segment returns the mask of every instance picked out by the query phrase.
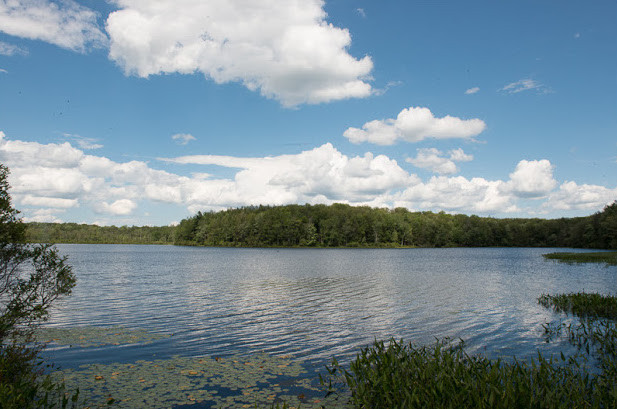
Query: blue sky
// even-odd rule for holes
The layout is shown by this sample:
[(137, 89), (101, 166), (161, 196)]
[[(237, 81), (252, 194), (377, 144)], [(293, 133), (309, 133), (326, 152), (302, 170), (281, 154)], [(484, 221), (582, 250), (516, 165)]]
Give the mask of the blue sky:
[(566, 217), (588, 215), (617, 200), (617, 1), (421, 1), (305, 0), (236, 1), (142, 0), (91, 1), (0, 0), (0, 161), (11, 168), (12, 199), (25, 220), (140, 225), (165, 225), (202, 211), (257, 204), (318, 203), (335, 202), (504, 217)]

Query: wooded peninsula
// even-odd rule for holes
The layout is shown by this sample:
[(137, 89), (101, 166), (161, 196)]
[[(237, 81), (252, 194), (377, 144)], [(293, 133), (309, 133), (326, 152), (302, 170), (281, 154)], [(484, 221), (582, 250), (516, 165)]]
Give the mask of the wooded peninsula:
[(71, 223), (28, 223), (26, 239), (30, 242), (72, 243), (164, 244), (241, 247), (497, 247), (559, 247), (617, 249), (617, 201), (599, 212), (585, 217), (551, 219), (529, 218), (494, 218), (430, 212), (412, 212), (404, 208), (388, 209), (364, 206), (356, 207), (344, 204), (317, 205), (253, 206), (214, 212), (199, 212), (194, 216), (183, 220), (176, 226), (151, 227), (101, 226)]

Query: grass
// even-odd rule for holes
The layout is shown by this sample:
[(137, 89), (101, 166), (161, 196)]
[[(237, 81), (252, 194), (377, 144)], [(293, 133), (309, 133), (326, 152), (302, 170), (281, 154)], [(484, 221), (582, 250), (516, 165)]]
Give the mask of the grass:
[(617, 265), (617, 251), (611, 251), (609, 252), (580, 252), (576, 253), (566, 252), (560, 252), (544, 254), (542, 255), (547, 259), (574, 264), (572, 263), (605, 263), (608, 265)]
[[(327, 367), (328, 375), (320, 380), (330, 394), (339, 394), (355, 408), (599, 408), (617, 408), (617, 299), (613, 296), (579, 293), (552, 296), (543, 294), (538, 300), (541, 305), (559, 312), (572, 314), (580, 318), (580, 324), (544, 325), (547, 335), (558, 336), (565, 332), (570, 343), (578, 347), (579, 353), (569, 357), (564, 356), (545, 358), (539, 352), (537, 357), (528, 361), (491, 359), (481, 356), (470, 356), (465, 351), (463, 342), (453, 343), (446, 339), (429, 346), (419, 346), (392, 339), (388, 342), (379, 341), (361, 350), (346, 369), (335, 360)], [(587, 359), (589, 355), (594, 355), (596, 364), (590, 368)]]

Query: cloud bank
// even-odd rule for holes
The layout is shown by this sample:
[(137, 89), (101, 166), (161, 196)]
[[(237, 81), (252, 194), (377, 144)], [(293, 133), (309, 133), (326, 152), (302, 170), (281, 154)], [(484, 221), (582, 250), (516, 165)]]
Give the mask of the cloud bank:
[(481, 119), (474, 119), (464, 120), (456, 117), (448, 116), (437, 118), (428, 108), (420, 107), (411, 107), (402, 110), (395, 119), (375, 120), (365, 123), (361, 129), (350, 127), (344, 132), (344, 136), (351, 142), (356, 144), (367, 142), (382, 145), (392, 145), (400, 141), (411, 142), (418, 142), (429, 138), (436, 139), (449, 139), (453, 138), (470, 139), (484, 131), (486, 124)]
[[(326, 203), (341, 202), (356, 205), (395, 207), (401, 206), (413, 210), (426, 210), (499, 215), (515, 212), (533, 215), (555, 211), (576, 210), (597, 211), (617, 198), (617, 188), (592, 185), (579, 185), (571, 180), (560, 184), (553, 178), (553, 168), (548, 160), (521, 160), (506, 181), (441, 175), (424, 180), (402, 168), (396, 161), (384, 155), (367, 154), (352, 157), (342, 153), (329, 143), (296, 154), (249, 158), (214, 155), (196, 155), (160, 159), (159, 164), (203, 166), (238, 169), (232, 178), (218, 178), (212, 174), (200, 173), (184, 176), (153, 168), (145, 162), (135, 161), (119, 163), (104, 157), (89, 155), (67, 142), (59, 144), (44, 144), (7, 139), (0, 131), (0, 161), (11, 168), (10, 180), (15, 206), (21, 210), (27, 221), (60, 221), (78, 209), (90, 214), (92, 219), (100, 216), (116, 222), (144, 214), (146, 209), (154, 204), (161, 206), (183, 207), (190, 213), (241, 206), (263, 204), (278, 205), (294, 203)], [(471, 156), (458, 149), (447, 152), (448, 156), (438, 151), (419, 151), (418, 156), (435, 157), (451, 162), (470, 160)], [(525, 208), (531, 199), (535, 207)]]

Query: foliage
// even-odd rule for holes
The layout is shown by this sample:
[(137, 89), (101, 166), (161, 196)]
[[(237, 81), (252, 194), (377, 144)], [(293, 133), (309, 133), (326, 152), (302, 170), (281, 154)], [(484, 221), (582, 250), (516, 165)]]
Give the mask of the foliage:
[(604, 263), (608, 265), (617, 265), (617, 252), (582, 252), (578, 253), (562, 252), (543, 254), (546, 259), (555, 260), (571, 264), (576, 263)]
[[(542, 295), (538, 300), (541, 305), (559, 312), (569, 313), (581, 318), (578, 324), (548, 324), (544, 326), (548, 342), (565, 329), (569, 342), (583, 353), (567, 358), (562, 353), (559, 358), (546, 359), (539, 352), (537, 358), (523, 363), (515, 358), (511, 361), (491, 360), (481, 356), (470, 356), (464, 352), (464, 343), (453, 344), (448, 340), (438, 340), (434, 345), (419, 347), (392, 339), (387, 343), (379, 341), (361, 351), (346, 369), (335, 360), (327, 367), (328, 375), (322, 382), (333, 395), (345, 390), (351, 393), (350, 403), (357, 408), (558, 408), (566, 407), (607, 408), (617, 407), (617, 297), (595, 294), (580, 293), (559, 295)], [(595, 356), (597, 364), (593, 367), (587, 366), (587, 357), (591, 355)]]
[(26, 237), (27, 241), (33, 243), (76, 243), (99, 244), (172, 244), (173, 240), (175, 227), (171, 226), (154, 227), (150, 226), (104, 226), (70, 223), (43, 223), (33, 222), (27, 224)]
[(65, 407), (70, 402), (61, 392), (63, 386), (52, 383), (49, 378), (42, 375), (43, 368), (38, 356), (41, 346), (34, 343), (26, 345), (18, 340), (33, 341), (32, 334), (38, 323), (47, 319), (51, 305), (58, 297), (69, 294), (75, 283), (75, 278), (65, 259), (59, 256), (56, 249), (48, 245), (33, 245), (25, 243), (25, 227), (18, 217), (18, 211), (12, 207), (7, 177), (9, 170), (0, 163), (0, 400), (3, 408), (47, 407), (58, 402), (50, 395), (59, 399), (61, 406)]
[(540, 355), (531, 362), (491, 360), (481, 356), (470, 356), (464, 352), (463, 343), (453, 344), (446, 340), (438, 341), (432, 346), (419, 347), (392, 339), (386, 344), (381, 340), (363, 349), (351, 363), (348, 371), (334, 360), (328, 368), (329, 375), (324, 381), (334, 393), (342, 386), (351, 389), (351, 402), (355, 408), (547, 408), (574, 407), (612, 407), (617, 401), (615, 386), (611, 389), (598, 378), (581, 371), (576, 361), (566, 357), (546, 359)]
[(579, 317), (602, 318), (607, 318), (617, 320), (617, 297), (609, 295), (604, 295), (596, 293), (583, 293), (574, 293), (553, 295), (547, 294), (542, 294), (538, 299), (538, 303), (547, 308), (552, 308), (557, 312), (563, 312), (575, 315)]
[(363, 206), (357, 207), (342, 204), (320, 205), (254, 206), (215, 212), (201, 213), (181, 221), (174, 233), (174, 243), (211, 246), (313, 247), (481, 247), (485, 246), (542, 247), (617, 248), (617, 201), (600, 212), (587, 217), (552, 219), (506, 219), (427, 212), (411, 212), (404, 208), (388, 209)]

